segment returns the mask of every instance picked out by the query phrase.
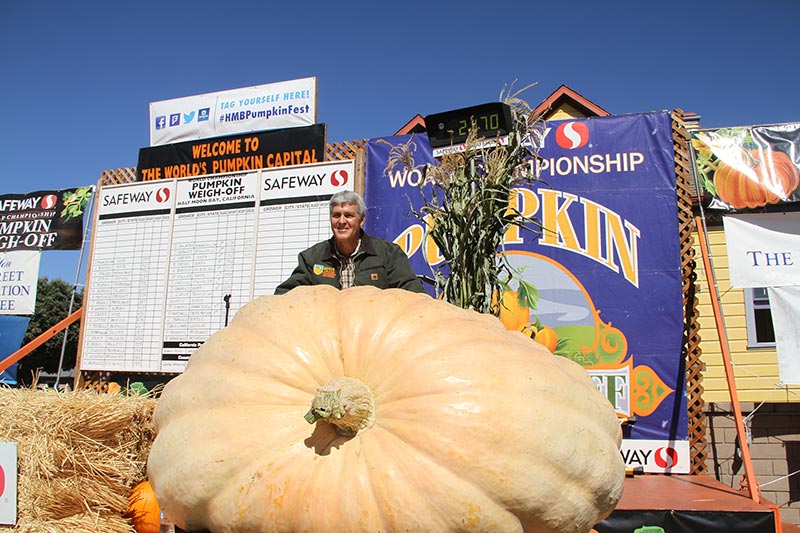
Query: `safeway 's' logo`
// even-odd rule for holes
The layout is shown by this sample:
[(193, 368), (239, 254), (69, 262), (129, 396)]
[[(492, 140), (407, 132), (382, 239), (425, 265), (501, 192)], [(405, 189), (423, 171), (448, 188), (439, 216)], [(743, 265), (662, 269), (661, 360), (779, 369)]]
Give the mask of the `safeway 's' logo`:
[(330, 182), (332, 185), (337, 187), (346, 185), (349, 179), (349, 173), (345, 170), (336, 170), (331, 173)]
[(57, 201), (57, 195), (47, 195), (42, 198), (41, 203), (41, 207), (46, 210), (55, 208)]
[(156, 191), (156, 198), (157, 202), (162, 203), (163, 203), (169, 200), (170, 194), (170, 189), (166, 187), (162, 188), (161, 188)]
[(656, 450), (654, 454), (654, 460), (657, 466), (661, 468), (671, 468), (677, 465), (678, 461), (678, 454), (677, 450), (671, 447), (663, 447)]
[(558, 126), (555, 138), (557, 143), (561, 148), (568, 149), (575, 149), (580, 148), (586, 145), (589, 139), (589, 133), (588, 126), (582, 122), (567, 122)]

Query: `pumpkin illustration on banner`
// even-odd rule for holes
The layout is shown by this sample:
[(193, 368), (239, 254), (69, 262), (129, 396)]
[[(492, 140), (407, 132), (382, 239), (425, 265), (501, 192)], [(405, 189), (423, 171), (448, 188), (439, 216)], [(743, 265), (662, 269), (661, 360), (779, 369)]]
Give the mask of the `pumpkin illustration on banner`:
[[(528, 323), (530, 316), (530, 308), (519, 301), (519, 292), (511, 290), (505, 290), (499, 306), (499, 318), (505, 327), (510, 330), (518, 330)], [(493, 305), (497, 305), (497, 297), (495, 293), (493, 300)]]
[(793, 196), (800, 183), (800, 171), (787, 153), (772, 147), (763, 140), (755, 141), (751, 132), (743, 128), (734, 128), (713, 132), (701, 132), (696, 134), (692, 141), (695, 150), (699, 182), (703, 188), (724, 204), (735, 209), (751, 209), (793, 200)]
[(183, 529), (221, 532), (342, 531), (489, 531), (586, 532), (612, 512), (621, 496), (625, 469), (619, 450), (623, 433), (614, 410), (583, 368), (568, 359), (556, 356), (518, 331), (508, 331), (496, 317), (467, 310), (420, 293), (363, 286), (341, 291), (322, 285), (296, 288), (282, 296), (262, 296), (240, 309), (228, 326), (211, 336), (190, 358), (185, 372), (165, 385), (154, 416), (157, 433), (148, 461), (148, 474), (165, 514)]
[(735, 208), (754, 208), (787, 200), (797, 188), (800, 181), (800, 175), (797, 168), (785, 153), (766, 149), (752, 149), (735, 152), (729, 161), (721, 161), (714, 175), (714, 181), (719, 198)]
[(526, 315), (529, 320), (517, 328), (519, 332), (556, 355), (572, 360), (587, 369), (588, 373), (615, 371), (630, 375), (626, 389), (632, 400), (631, 405), (617, 412), (625, 417), (633, 414), (644, 416), (651, 414), (674, 390), (665, 384), (653, 370), (645, 365), (634, 366), (634, 356), (630, 353), (628, 339), (624, 331), (604, 319), (589, 294), (576, 277), (556, 261), (541, 255), (525, 251), (506, 251), (507, 259), (512, 266), (522, 272), (526, 278), (519, 280), (524, 291), (536, 284), (535, 307), (519, 311), (524, 307), (521, 302), (508, 314), (516, 320), (503, 320), (504, 326), (517, 325)]

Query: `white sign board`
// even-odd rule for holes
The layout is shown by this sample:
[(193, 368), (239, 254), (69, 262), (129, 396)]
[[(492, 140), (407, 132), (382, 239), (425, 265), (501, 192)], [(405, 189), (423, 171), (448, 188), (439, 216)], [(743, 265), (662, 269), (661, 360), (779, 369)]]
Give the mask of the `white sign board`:
[(89, 367), (97, 366), (112, 370), (146, 371), (160, 369), (160, 348), (164, 310), (163, 294), (165, 289), (175, 184), (174, 179), (138, 183), (133, 186), (118, 186), (102, 187), (98, 193), (95, 214), (91, 263), (89, 270), (90, 286), (84, 304), (82, 339), (83, 356), (89, 363)]
[(800, 285), (800, 212), (785, 212), (779, 213), (736, 215), (726, 215), (723, 219), (729, 264), (731, 286), (739, 288), (776, 287)]
[(81, 346), (81, 370), (182, 372), (191, 353), (232, 318), (238, 309), (255, 297), (271, 293), (295, 268), (299, 251), (331, 236), (328, 201), (335, 192), (354, 188), (354, 161), (338, 161), (238, 174), (226, 174), (102, 187), (98, 195)]
[(257, 131), (315, 125), (317, 118), (316, 91), (317, 79), (312, 77), (269, 84), (154, 102), (150, 104), (150, 146)]
[(37, 290), (37, 285), (41, 252), (37, 251), (14, 251), (10, 252), (0, 253), (0, 315), (30, 315), (34, 313)]
[(671, 441), (667, 440), (623, 439), (620, 452), (627, 468), (641, 468), (644, 473), (662, 473), (685, 474), (689, 473), (690, 467), (690, 453), (688, 440), (679, 440)]
[(0, 525), (15, 525), (17, 516), (17, 444), (12, 442), (0, 442)]

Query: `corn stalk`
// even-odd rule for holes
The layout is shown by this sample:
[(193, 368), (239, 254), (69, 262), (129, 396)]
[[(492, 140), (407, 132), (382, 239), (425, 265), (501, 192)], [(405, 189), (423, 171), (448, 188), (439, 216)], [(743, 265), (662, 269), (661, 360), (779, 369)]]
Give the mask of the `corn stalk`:
[[(508, 135), (508, 144), (493, 143), (486, 147), (485, 139), (478, 137), (474, 121), (468, 135), (465, 151), (451, 151), (442, 156), (440, 165), (427, 166), (425, 183), (420, 188), (426, 203), (418, 210), (412, 210), (417, 218), (426, 223), (428, 234), (438, 247), (444, 262), (435, 272), (436, 291), (447, 301), (455, 305), (483, 313), (499, 314), (501, 297), (510, 279), (517, 278), (522, 285), (519, 295), (524, 306), (535, 308), (537, 295), (535, 288), (521, 279), (502, 255), (498, 258), (506, 231), (513, 226), (538, 227), (536, 221), (523, 216), (512, 201), (515, 188), (537, 180), (535, 161), (539, 144), (539, 121), (531, 115), (531, 108), (516, 96), (528, 87), (500, 99), (511, 106), (514, 128)], [(413, 169), (412, 146), (393, 147), (390, 154), (388, 171), (401, 164)]]

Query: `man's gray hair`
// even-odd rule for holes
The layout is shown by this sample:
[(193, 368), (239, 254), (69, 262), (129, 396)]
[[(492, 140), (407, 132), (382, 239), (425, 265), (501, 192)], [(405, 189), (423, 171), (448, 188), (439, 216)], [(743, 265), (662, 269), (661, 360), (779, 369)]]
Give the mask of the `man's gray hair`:
[(356, 205), (359, 217), (365, 216), (366, 208), (365, 202), (362, 197), (356, 192), (349, 190), (344, 190), (336, 193), (332, 196), (329, 202), (329, 212), (332, 213), (334, 207), (347, 204), (351, 204)]

